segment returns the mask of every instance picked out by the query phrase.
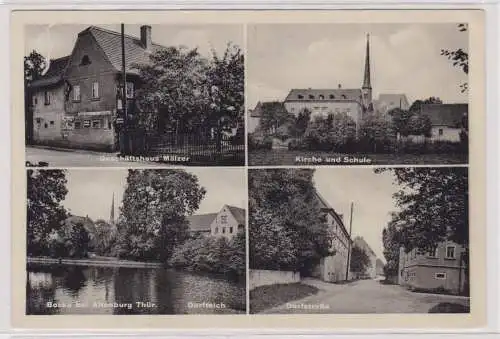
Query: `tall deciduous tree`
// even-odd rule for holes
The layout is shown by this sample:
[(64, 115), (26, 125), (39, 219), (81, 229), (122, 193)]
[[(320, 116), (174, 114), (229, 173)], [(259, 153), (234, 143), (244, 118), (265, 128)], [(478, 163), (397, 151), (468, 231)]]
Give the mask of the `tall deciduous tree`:
[(469, 243), (468, 200), (468, 173), (467, 168), (396, 168), (390, 169), (393, 173), (400, 190), (393, 196), (400, 210), (393, 215), (392, 227), (397, 231), (400, 242), (408, 251), (414, 248), (425, 250), (430, 250), (439, 243), (446, 240), (451, 240), (467, 248)]
[(397, 216), (393, 214), (393, 218), (386, 228), (383, 229), (382, 236), (383, 244), (384, 248), (383, 253), (386, 260), (386, 264), (384, 266), (384, 274), (386, 278), (398, 276), (400, 248), (403, 244), (402, 238), (398, 228), (396, 225), (397, 224), (396, 220)]
[(186, 217), (198, 209), (200, 203), (205, 194), (205, 189), (199, 185), (197, 177), (182, 170), (129, 170), (118, 227), (121, 233), (119, 237), (119, 251), (122, 256), (127, 255), (138, 259), (167, 261), (170, 257), (175, 246), (184, 242), (188, 236), (188, 225)]
[[(455, 50), (441, 49), (441, 55), (445, 56), (452, 62), (453, 66), (459, 68), (466, 74), (468, 74), (469, 67), (468, 52), (462, 48), (459, 48)], [(468, 32), (468, 24), (459, 24), (457, 29), (461, 32)], [(464, 92), (468, 90), (468, 81), (460, 85), (461, 91)]]
[(271, 170), (249, 171), (250, 242), (250, 267), (257, 269), (286, 269), (298, 271), (306, 271), (321, 258), (330, 254), (330, 243), (332, 236), (319, 207), (313, 181), (314, 170), (304, 169)]
[(30, 145), (31, 141), (33, 126), (33, 101), (32, 99), (33, 93), (30, 87), (31, 82), (37, 79), (41, 76), (43, 71), (46, 67), (46, 61), (44, 57), (40, 54), (34, 50), (28, 55), (24, 57), (24, 86), (25, 108), (25, 133), (26, 143)]
[(27, 170), (27, 251), (28, 255), (40, 255), (47, 254), (48, 248), (48, 237), (51, 232), (60, 228), (62, 222), (67, 216), (65, 208), (61, 204), (67, 194), (65, 170)]

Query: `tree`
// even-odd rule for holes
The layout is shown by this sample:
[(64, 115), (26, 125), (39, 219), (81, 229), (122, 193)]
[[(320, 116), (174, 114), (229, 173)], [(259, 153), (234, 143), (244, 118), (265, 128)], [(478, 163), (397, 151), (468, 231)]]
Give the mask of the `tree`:
[(408, 131), (410, 135), (422, 135), (426, 137), (432, 137), (432, 123), (429, 116), (427, 115), (413, 114), (408, 121)]
[(382, 236), (384, 249), (383, 253), (386, 260), (386, 263), (384, 267), (384, 274), (386, 278), (397, 276), (399, 275), (399, 264), (400, 248), (403, 244), (399, 230), (396, 225), (396, 216), (393, 216), (393, 220), (389, 223), (387, 227), (383, 229)]
[(67, 194), (65, 170), (27, 170), (27, 251), (28, 255), (42, 255), (47, 254), (48, 248), (48, 236), (53, 230), (57, 230), (61, 227), (61, 223), (67, 216), (65, 208), (61, 204)]
[[(394, 174), (396, 182), (400, 187), (399, 191), (393, 195), (400, 212), (394, 213), (391, 223), (397, 232), (399, 242), (408, 251), (416, 248), (428, 251), (441, 242), (448, 240), (455, 242), (467, 248), (469, 243), (468, 204), (468, 173), (467, 168), (450, 168), (441, 167), (437, 168), (393, 168), (389, 170)], [(377, 173), (385, 170), (377, 169)]]
[(204, 188), (199, 186), (197, 177), (182, 170), (174, 170), (163, 169), (159, 170), (129, 170), (127, 178), (127, 186), (123, 198), (123, 202), (120, 211), (121, 215), (118, 221), (118, 227), (121, 231), (118, 237), (118, 252), (124, 255), (143, 260), (159, 260), (165, 262), (169, 259), (176, 245), (181, 244), (188, 238), (188, 224), (185, 216), (191, 214), (198, 209), (200, 203), (206, 192)]
[(42, 75), (43, 71), (46, 67), (46, 61), (44, 57), (40, 54), (34, 50), (28, 55), (24, 57), (24, 86), (25, 108), (25, 132), (26, 144), (30, 144), (31, 142), (33, 127), (33, 93), (30, 87), (32, 81), (36, 80)]
[(354, 245), (351, 251), (350, 270), (355, 273), (359, 274), (363, 274), (367, 271), (366, 270), (370, 264), (370, 260), (369, 257), (365, 251), (365, 250), (360, 247), (356, 245)]
[(294, 118), (291, 114), (287, 112), (282, 102), (275, 101), (271, 102), (265, 102), (261, 104), (261, 118), (259, 124), (259, 128), (266, 134), (277, 129), (281, 126), (285, 125), (288, 127), (293, 122)]
[(313, 182), (314, 171), (310, 169), (268, 169), (270, 170), (249, 171), (250, 245), (250, 267), (257, 269), (286, 269), (307, 273), (320, 258), (331, 254), (330, 249), (331, 234), (318, 204), (316, 193)]
[[(469, 67), (468, 58), (468, 53), (461, 48), (455, 50), (441, 49), (441, 55), (446, 56), (448, 60), (452, 61), (453, 66), (459, 68), (466, 74), (468, 74)], [(458, 24), (458, 28), (460, 32), (468, 32), (468, 24)], [(460, 85), (461, 91), (464, 92), (468, 90), (468, 81)]]
[(116, 227), (101, 219), (95, 221), (96, 235), (96, 252), (101, 255), (111, 255), (116, 242), (118, 233)]
[(393, 124), (382, 116), (377, 114), (371, 114), (364, 117), (361, 123), (359, 136), (361, 141), (373, 148), (376, 153), (377, 148), (382, 148), (386, 145), (395, 140), (395, 133), (394, 129)]
[(330, 114), (325, 118), (321, 116), (316, 117), (309, 125), (304, 135), (306, 141), (312, 149), (333, 150), (340, 150), (356, 139), (356, 123), (345, 113), (340, 114)]
[(53, 230), (49, 236), (49, 246), (51, 250), (51, 256), (58, 257), (83, 258), (88, 257), (89, 251), (94, 250), (96, 241), (95, 234), (95, 228), (93, 222), (87, 217), (72, 216), (65, 219), (62, 223), (60, 228)]

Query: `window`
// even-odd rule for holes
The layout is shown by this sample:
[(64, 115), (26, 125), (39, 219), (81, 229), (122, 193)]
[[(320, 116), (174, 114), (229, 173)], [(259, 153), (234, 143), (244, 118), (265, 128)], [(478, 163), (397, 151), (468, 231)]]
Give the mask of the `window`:
[(44, 123), (44, 128), (48, 128), (48, 124), (46, 123)]
[(89, 128), (91, 124), (90, 121), (91, 120), (84, 120), (83, 123), (83, 127), (85, 128)]
[(301, 94), (300, 93), (297, 97), (299, 98), (297, 99), (302, 99), (305, 97)]
[(446, 279), (446, 273), (435, 273), (435, 279), (439, 279), (442, 280)]
[(227, 222), (227, 217), (226, 215), (222, 215), (220, 218), (220, 220), (222, 224), (226, 224)]
[(50, 125), (53, 126), (54, 125), (54, 121), (50, 121)]
[(446, 249), (446, 259), (455, 259), (455, 246), (447, 246)]
[(79, 101), (81, 100), (80, 91), (80, 87), (79, 85), (75, 85), (73, 88), (73, 101)]
[(44, 104), (46, 105), (50, 105), (50, 93), (47, 91), (45, 91), (44, 94)]
[(310, 94), (309, 97), (309, 99), (312, 99), (310, 100), (315, 99), (314, 95)]
[(76, 129), (80, 129), (82, 128), (82, 124), (81, 121), (75, 121), (74, 124), (74, 128)]
[(215, 227), (215, 229), (214, 233), (217, 234), (218, 232), (218, 227)]
[(134, 83), (130, 82), (127, 82), (126, 85), (126, 95), (127, 99), (130, 99), (134, 98)]
[(331, 99), (335, 99), (335, 97), (332, 93), (329, 97)]
[(89, 55), (84, 55), (81, 61), (81, 64), (79, 65), (83, 65), (82, 66), (91, 64), (91, 62), (88, 56)]
[(92, 98), (94, 99), (98, 99), (99, 97), (99, 83), (97, 82), (93, 82), (92, 85)]
[(229, 233), (232, 234), (233, 232), (233, 227), (230, 227), (229, 229)]
[(111, 120), (108, 120), (107, 123), (108, 129), (112, 129), (112, 124)]
[(428, 256), (432, 258), (437, 258), (438, 254), (438, 249), (439, 248), (435, 247), (433, 248), (429, 251), (429, 255)]
[(346, 95), (343, 94), (342, 97), (343, 99), (347, 99)]
[(100, 129), (101, 127), (101, 120), (92, 120), (92, 128), (96, 129)]
[(222, 229), (222, 233), (225, 234), (225, 232), (226, 228), (224, 226)]
[(324, 100), (324, 95), (319, 95), (319, 99), (322, 100)]
[(294, 112), (295, 110), (295, 108), (293, 107), (291, 107), (291, 112)]
[(443, 134), (443, 130), (441, 127), (438, 131), (439, 136), (442, 136)]
[(33, 97), (33, 105), (37, 105), (38, 102), (37, 97), (35, 94)]

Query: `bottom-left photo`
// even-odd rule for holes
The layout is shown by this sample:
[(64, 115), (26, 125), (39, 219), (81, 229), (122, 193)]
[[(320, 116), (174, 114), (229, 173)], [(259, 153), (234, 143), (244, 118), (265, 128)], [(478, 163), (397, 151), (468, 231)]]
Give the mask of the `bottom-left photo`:
[(27, 169), (26, 278), (26, 315), (85, 314), (246, 314), (246, 213), (247, 203), (245, 170), (241, 168), (201, 168), (197, 169)]

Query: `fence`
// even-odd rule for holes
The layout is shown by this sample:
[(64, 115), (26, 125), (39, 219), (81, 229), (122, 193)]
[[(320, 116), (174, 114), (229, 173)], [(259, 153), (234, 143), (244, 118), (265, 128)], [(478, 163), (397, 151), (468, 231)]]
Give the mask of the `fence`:
[(243, 137), (226, 135), (222, 135), (214, 138), (209, 135), (197, 134), (185, 134), (168, 133), (161, 135), (146, 135), (144, 148), (146, 155), (162, 157), (172, 155), (185, 156), (189, 156), (191, 164), (196, 163), (212, 163), (217, 164), (221, 163), (228, 164), (243, 165), (245, 158), (245, 147)]

